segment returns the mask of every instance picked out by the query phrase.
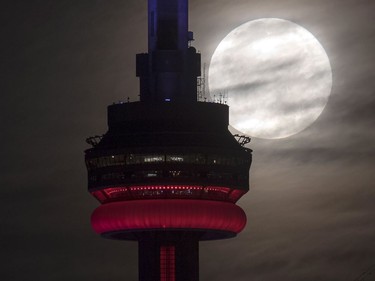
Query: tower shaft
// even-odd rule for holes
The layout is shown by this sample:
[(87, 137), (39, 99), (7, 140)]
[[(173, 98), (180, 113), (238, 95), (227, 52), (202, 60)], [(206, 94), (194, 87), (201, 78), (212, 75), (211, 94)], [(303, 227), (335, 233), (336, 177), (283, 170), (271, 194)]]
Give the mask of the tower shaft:
[(153, 281), (157, 280), (164, 281), (199, 281), (199, 234), (189, 231), (180, 231), (178, 232), (161, 232), (145, 233), (139, 236), (138, 242), (139, 248), (139, 281)]

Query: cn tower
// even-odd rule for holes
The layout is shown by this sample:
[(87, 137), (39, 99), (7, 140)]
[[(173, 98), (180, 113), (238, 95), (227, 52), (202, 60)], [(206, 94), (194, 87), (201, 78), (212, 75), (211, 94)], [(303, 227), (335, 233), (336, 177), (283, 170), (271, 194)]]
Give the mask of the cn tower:
[(249, 138), (232, 135), (229, 131), (229, 108), (225, 103), (205, 102), (197, 99), (197, 82), (201, 74), (201, 56), (191, 44), (193, 33), (188, 31), (188, 0), (148, 0), (148, 53), (136, 54), (136, 74), (140, 82), (140, 101), (120, 103), (108, 106), (108, 131), (102, 136), (91, 137), (86, 140), (92, 147), (85, 151), (85, 159), (88, 172), (88, 190), (101, 204), (92, 214), (91, 223), (95, 232), (106, 238), (139, 241), (139, 281), (199, 281), (199, 241), (224, 239), (234, 237), (246, 226), (246, 216), (243, 210), (235, 204), (249, 189), (249, 171), (251, 163), (251, 150), (243, 146)]

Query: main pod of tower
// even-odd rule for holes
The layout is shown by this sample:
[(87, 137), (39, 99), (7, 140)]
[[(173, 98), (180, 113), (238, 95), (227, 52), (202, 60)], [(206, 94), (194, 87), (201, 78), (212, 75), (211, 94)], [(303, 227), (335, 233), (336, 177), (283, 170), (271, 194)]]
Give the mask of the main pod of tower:
[(234, 203), (249, 190), (249, 170), (251, 163), (251, 150), (241, 145), (228, 129), (229, 108), (226, 104), (197, 101), (197, 79), (200, 75), (200, 54), (191, 46), (192, 32), (188, 32), (188, 0), (148, 0), (148, 53), (137, 54), (136, 73), (140, 80), (140, 101), (115, 104), (108, 106), (108, 130), (103, 136), (89, 138), (87, 142), (93, 146), (85, 151), (85, 159), (88, 172), (88, 190), (102, 204), (92, 214), (91, 222), (94, 230), (103, 237), (121, 240), (134, 240), (139, 242), (139, 281), (194, 281), (199, 279), (198, 256), (198, 242), (202, 240), (213, 240), (233, 237), (243, 229), (246, 223), (246, 216), (242, 209)]

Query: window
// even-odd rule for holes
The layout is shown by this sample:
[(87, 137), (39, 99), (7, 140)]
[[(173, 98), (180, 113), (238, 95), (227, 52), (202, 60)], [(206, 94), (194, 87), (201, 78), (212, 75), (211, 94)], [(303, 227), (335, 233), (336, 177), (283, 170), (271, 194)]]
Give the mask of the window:
[(144, 156), (144, 162), (147, 163), (153, 163), (164, 162), (164, 155), (146, 155), (148, 156)]
[(167, 158), (167, 162), (184, 162), (184, 156), (180, 155), (168, 155)]

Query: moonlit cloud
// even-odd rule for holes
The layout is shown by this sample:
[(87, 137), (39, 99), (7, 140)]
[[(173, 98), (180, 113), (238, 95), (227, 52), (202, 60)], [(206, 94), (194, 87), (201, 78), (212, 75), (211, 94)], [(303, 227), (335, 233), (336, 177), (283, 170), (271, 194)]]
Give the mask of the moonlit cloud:
[[(86, 172), (83, 159), (83, 150), (89, 147), (84, 143), (85, 137), (106, 131), (106, 105), (118, 100), (137, 99), (138, 83), (135, 73), (135, 54), (147, 50), (146, 1), (132, 0), (61, 0), (57, 1), (42, 0), (38, 1), (5, 1), (0, 12), (3, 23), (0, 28), (4, 37), (0, 52), (1, 94), (0, 111), (2, 144), (0, 152), (1, 212), (1, 249), (4, 262), (0, 264), (2, 280), (20, 281), (31, 280), (49, 281), (76, 280), (89, 281), (120, 280), (137, 281), (137, 243), (105, 240), (92, 232), (89, 219), (92, 211), (99, 205), (87, 192)], [(250, 20), (267, 17), (277, 17), (291, 20), (311, 31), (321, 42), (330, 58), (334, 80), (332, 92), (325, 109), (317, 120), (304, 131), (284, 139), (270, 140), (254, 138), (250, 144), (254, 158), (250, 174), (251, 190), (239, 202), (249, 218), (245, 230), (234, 239), (200, 243), (200, 280), (230, 281), (353, 281), (375, 263), (375, 187), (375, 110), (374, 19), (375, 1), (328, 0), (274, 0), (264, 1), (242, 0), (190, 0), (190, 30), (194, 31), (196, 48), (201, 51), (203, 62), (209, 62), (217, 45), (232, 29)], [(298, 62), (300, 58), (283, 63), (256, 65), (262, 72), (247, 83), (238, 83), (238, 89), (260, 89), (252, 94), (262, 96), (273, 80), (266, 75), (267, 71), (280, 71)], [(325, 77), (322, 71), (313, 75), (312, 79)], [(374, 270), (364, 281), (374, 281)], [(294, 110), (291, 104), (284, 111)]]
[(235, 29), (223, 39), (217, 48), (212, 58), (209, 70), (209, 84), (211, 93), (229, 92), (228, 103), (231, 107), (230, 121), (232, 126), (244, 133), (252, 136), (264, 138), (279, 138), (286, 137), (299, 132), (316, 120), (324, 108), (331, 90), (332, 82), (331, 68), (327, 55), (322, 47), (312, 34), (299, 26), (288, 21), (277, 19), (262, 19), (246, 23)]

